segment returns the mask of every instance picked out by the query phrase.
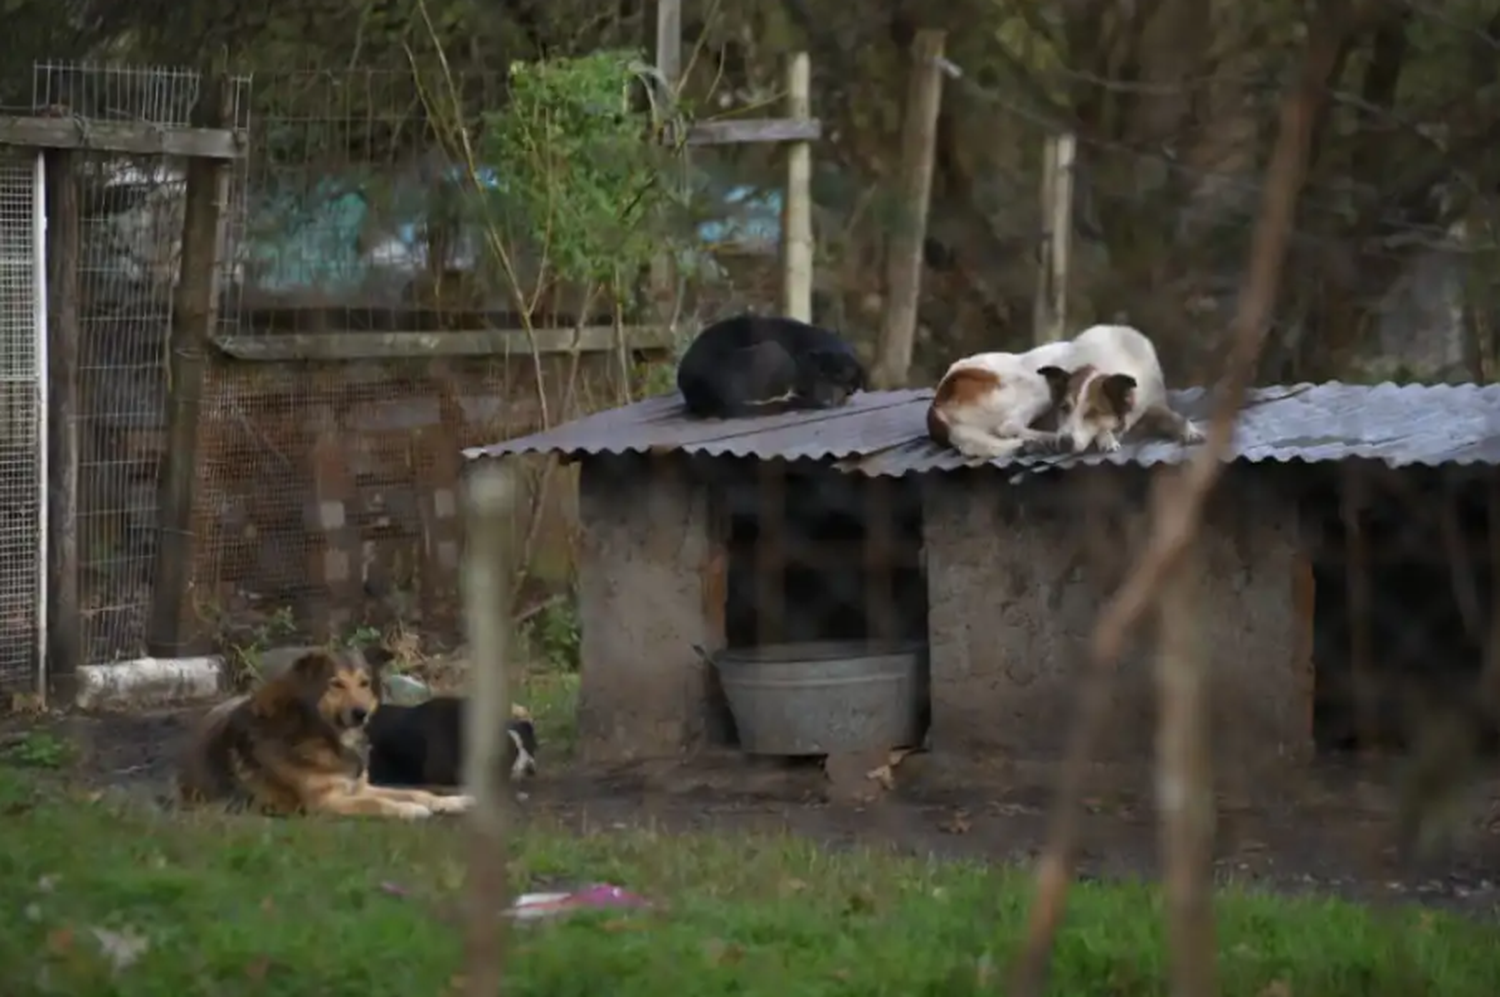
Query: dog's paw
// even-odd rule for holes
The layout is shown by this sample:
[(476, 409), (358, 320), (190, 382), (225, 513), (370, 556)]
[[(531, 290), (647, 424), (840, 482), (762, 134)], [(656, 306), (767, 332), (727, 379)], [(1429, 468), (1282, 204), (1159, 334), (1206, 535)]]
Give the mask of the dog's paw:
[(430, 818), (434, 812), (426, 806), (413, 802), (397, 801), (392, 804), (395, 809), (395, 815), (404, 820), (418, 820)]
[(1202, 443), (1206, 440), (1206, 435), (1202, 429), (1196, 424), (1192, 422), (1187, 422), (1182, 434), (1182, 441), (1184, 445), (1190, 445)]
[(462, 813), (472, 809), (474, 802), (473, 797), (468, 795), (436, 796), (436, 801), (432, 807), (433, 811), (439, 813)]
[(1097, 441), (1098, 449), (1102, 452), (1111, 453), (1121, 450), (1121, 443), (1118, 438), (1111, 434), (1099, 437)]
[(1034, 437), (1024, 441), (1019, 448), (1019, 455), (1024, 456), (1050, 456), (1071, 453), (1071, 437), (1060, 436), (1052, 436)]

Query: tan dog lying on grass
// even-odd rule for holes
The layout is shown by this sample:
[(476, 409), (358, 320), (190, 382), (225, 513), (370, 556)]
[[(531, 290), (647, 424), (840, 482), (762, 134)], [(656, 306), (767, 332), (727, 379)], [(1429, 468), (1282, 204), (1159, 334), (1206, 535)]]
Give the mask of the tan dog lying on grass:
[(379, 662), (364, 655), (318, 651), (300, 657), (291, 667), (250, 693), (210, 710), (193, 737), (179, 774), (179, 794), (185, 802), (220, 801), (279, 815), (323, 813), (422, 819), (437, 813), (466, 811), (472, 804), (471, 797), (439, 795), (422, 790), (375, 787), (368, 782), (366, 724), (380, 706), (381, 682)]

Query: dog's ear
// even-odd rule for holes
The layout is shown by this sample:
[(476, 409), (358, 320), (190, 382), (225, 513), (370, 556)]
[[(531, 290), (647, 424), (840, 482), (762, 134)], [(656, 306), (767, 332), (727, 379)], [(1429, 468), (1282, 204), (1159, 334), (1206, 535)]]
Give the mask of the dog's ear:
[(1051, 392), (1053, 404), (1059, 404), (1066, 398), (1072, 373), (1052, 364), (1038, 369), (1037, 373), (1046, 379)]
[(309, 686), (320, 686), (327, 683), (337, 670), (338, 662), (332, 654), (320, 650), (303, 655), (294, 661), (288, 671), (289, 676), (298, 683)]
[(264, 683), (251, 694), (250, 712), (258, 716), (269, 716), (286, 710), (310, 695), (320, 695), (337, 669), (337, 662), (327, 651), (312, 651), (296, 659), (284, 672)]
[(1137, 380), (1128, 374), (1111, 374), (1104, 379), (1101, 388), (1104, 398), (1118, 416), (1124, 417), (1133, 406)]

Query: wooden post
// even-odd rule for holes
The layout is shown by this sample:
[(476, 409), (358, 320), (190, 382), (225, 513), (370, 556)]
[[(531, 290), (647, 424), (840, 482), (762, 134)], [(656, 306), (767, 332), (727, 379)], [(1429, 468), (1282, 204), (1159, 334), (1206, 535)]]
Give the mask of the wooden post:
[[(784, 312), (786, 316), (806, 322), (812, 322), (813, 242), (811, 215), (811, 146), (806, 140), (791, 143), (788, 150), (787, 181), (783, 217)], [(792, 54), (787, 71), (787, 115), (794, 120), (811, 118), (810, 81), (810, 60), (806, 52)]]
[[(655, 67), (665, 91), (664, 98), (667, 105), (661, 109), (665, 120), (673, 120), (677, 89), (680, 85), (681, 61), (681, 0), (656, 0)], [(671, 332), (676, 319), (675, 265), (670, 255), (665, 253), (653, 258), (650, 264), (648, 280), (656, 322)]]
[(681, 63), (681, 0), (658, 0), (657, 9), (655, 60), (657, 70), (675, 102), (676, 90), (680, 83)]
[(503, 912), (508, 905), (506, 895), (508, 806), (505, 729), (510, 715), (506, 664), (510, 654), (512, 610), (512, 567), (508, 531), (516, 513), (518, 488), (511, 471), (494, 458), (477, 465), (465, 486), (465, 507), (468, 545), (463, 560), (464, 604), (470, 651), (470, 691), (464, 711), (468, 736), (462, 761), (464, 789), (475, 799), (471, 814), (464, 994), (487, 997), (501, 992), (504, 953)]
[(1164, 573), (1156, 605), (1158, 642), (1156, 673), (1157, 696), (1156, 773), (1159, 854), (1163, 875), (1166, 925), (1169, 942), (1168, 971), (1173, 995), (1199, 997), (1216, 994), (1215, 919), (1212, 898), (1216, 804), (1213, 781), (1210, 677), (1197, 610), (1199, 594), (1195, 586), (1194, 544), (1190, 544), (1181, 561)]
[[(183, 611), (193, 563), (192, 499), (196, 475), (196, 448), (207, 352), (217, 316), (219, 254), (230, 175), (223, 160), (196, 158), (188, 162), (183, 227), (180, 250), (181, 267), (168, 342), (165, 420), (167, 439), (158, 480), (158, 530), (152, 599), (147, 636), (147, 651), (156, 656), (175, 656), (184, 652)], [(232, 125), (229, 82), (220, 74), (206, 74), (202, 80), (193, 122), (197, 127), (214, 128)]]
[(1493, 469), (1486, 469), (1480, 473), (1486, 488), (1486, 527), (1488, 534), (1487, 554), (1488, 558), (1487, 567), (1491, 581), (1489, 619), (1478, 689), (1479, 700), (1482, 708), (1492, 716), (1500, 709), (1500, 586), (1494, 582), (1500, 569), (1500, 475)]
[(1362, 754), (1372, 752), (1375, 740), (1380, 736), (1377, 697), (1379, 692), (1374, 674), (1371, 629), (1372, 600), (1368, 538), (1362, 524), (1362, 515), (1369, 504), (1369, 479), (1364, 469), (1355, 464), (1346, 464), (1341, 475), (1341, 516), (1345, 537), (1346, 604), (1350, 631), (1351, 692), (1354, 698), (1356, 735)]
[(899, 218), (887, 245), (886, 271), (887, 301), (872, 379), (876, 387), (888, 389), (905, 385), (913, 353), (921, 288), (921, 276), (934, 162), (937, 119), (941, 103), (945, 31), (920, 30), (913, 43), (912, 64), (902, 130)]
[[(722, 478), (716, 476), (700, 485), (707, 491), (707, 541), (700, 569), (702, 589), (702, 610), (706, 628), (704, 648), (713, 652), (727, 647), (727, 622), (731, 523), (729, 514), (727, 489)], [(705, 742), (713, 747), (733, 745), (735, 729), (733, 717), (717, 670), (704, 661), (702, 665), (704, 700), (707, 704), (704, 728)]]
[(1047, 137), (1044, 147), (1041, 198), (1041, 211), (1044, 220), (1041, 249), (1038, 262), (1037, 287), (1034, 305), (1034, 336), (1036, 344), (1058, 341), (1066, 337), (1068, 286), (1072, 227), (1073, 167), (1076, 156), (1076, 139), (1072, 133)]
[(886, 477), (870, 477), (864, 484), (865, 514), (865, 605), (870, 637), (879, 640), (897, 640), (907, 636), (897, 627), (900, 621), (895, 582), (897, 567), (896, 546), (894, 542), (895, 522), (894, 479)]
[(787, 641), (785, 598), (788, 547), (786, 525), (787, 514), (786, 489), (787, 463), (780, 460), (759, 461), (758, 474), (758, 534), (756, 548), (755, 596), (756, 602), (757, 641), (762, 646)]
[[(1497, 372), (1497, 358), (1495, 330), (1489, 309), (1483, 306), (1495, 260), (1493, 253), (1471, 254), (1464, 268), (1463, 318), (1469, 334), (1468, 349), (1471, 377), (1476, 383), (1487, 384), (1495, 380)], [(1476, 247), (1481, 244), (1492, 245), (1495, 228), (1489, 221), (1477, 199), (1458, 231), (1465, 247)]]
[(79, 436), (79, 375), (80, 326), (78, 304), (81, 225), (78, 184), (75, 169), (77, 152), (58, 148), (45, 153), (46, 188), (49, 196), (47, 227), (48, 257), (48, 474), (50, 482), (46, 524), (48, 551), (46, 666), (49, 698), (61, 703), (72, 703), (76, 671), (82, 657), (77, 528), (80, 453)]
[(1034, 346), (1051, 341), (1052, 331), (1055, 325), (1052, 312), (1051, 277), (1052, 270), (1051, 207), (1055, 200), (1056, 158), (1056, 136), (1049, 134), (1043, 140), (1039, 198), (1040, 229), (1037, 250), (1035, 284), (1033, 307), (1033, 332)]

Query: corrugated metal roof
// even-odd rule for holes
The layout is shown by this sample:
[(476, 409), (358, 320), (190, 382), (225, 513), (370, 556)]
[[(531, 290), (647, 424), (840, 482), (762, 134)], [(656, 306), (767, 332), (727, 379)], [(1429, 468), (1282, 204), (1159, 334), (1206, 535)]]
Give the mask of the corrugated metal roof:
[[(927, 440), (924, 417), (931, 390), (862, 393), (841, 409), (722, 421), (689, 420), (675, 394), (597, 414), (532, 436), (465, 451), (467, 458), (526, 453), (584, 454), (679, 451), (696, 454), (750, 456), (766, 459), (837, 459), (841, 467), (874, 476), (945, 471), (970, 465), (962, 456)], [(1356, 458), (1378, 459), (1391, 466), (1500, 463), (1500, 385), (1351, 385), (1331, 383), (1255, 389), (1240, 417), (1229, 459), (1320, 462)], [(1164, 441), (1128, 443), (1114, 454), (1096, 453), (1043, 460), (995, 461), (995, 465), (1044, 463), (1057, 468), (1108, 463), (1147, 465), (1180, 462), (1192, 451)], [(1175, 409), (1206, 420), (1210, 402), (1202, 388), (1172, 393)]]
[(911, 440), (915, 429), (923, 432), (925, 407), (932, 390), (861, 393), (837, 409), (798, 412), (731, 420), (702, 420), (687, 418), (679, 395), (654, 398), (580, 419), (544, 432), (486, 447), (465, 449), (464, 454), (469, 458), (527, 453), (553, 453), (572, 456), (584, 454), (681, 451), (695, 454), (753, 456), (765, 459), (824, 459), (868, 455)]

